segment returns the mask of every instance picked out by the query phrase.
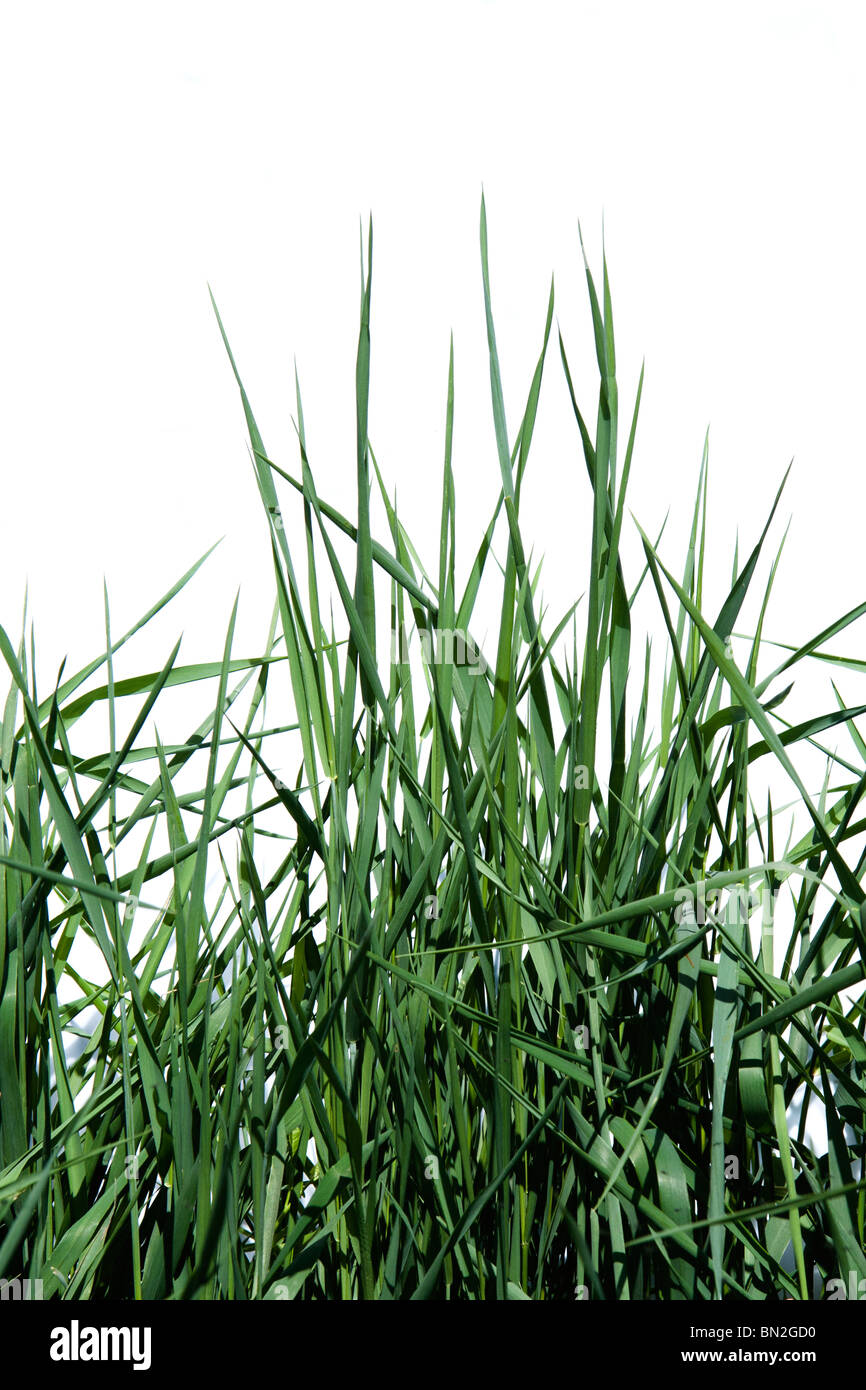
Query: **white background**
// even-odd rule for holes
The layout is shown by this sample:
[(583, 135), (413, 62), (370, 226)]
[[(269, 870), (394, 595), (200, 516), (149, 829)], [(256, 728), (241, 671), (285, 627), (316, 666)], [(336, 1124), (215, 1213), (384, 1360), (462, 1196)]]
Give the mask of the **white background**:
[[(592, 267), (599, 272), (603, 224), (613, 292), (623, 413), (629, 410), (642, 357), (648, 363), (630, 506), (651, 535), (672, 506), (667, 559), (679, 569), (705, 430), (710, 427), (713, 595), (723, 595), (737, 530), (752, 545), (786, 466), (795, 459), (775, 538), (794, 515), (771, 614), (770, 635), (796, 642), (860, 599), (866, 291), (863, 250), (864, 8), (855, 4), (516, 4), (460, 0), (460, 4), (36, 4), (3, 7), (2, 154), (0, 620), (17, 644), (26, 579), (45, 682), (69, 653), (69, 673), (102, 648), (102, 575), (109, 584), (114, 632), (127, 628), (217, 537), (226, 537), (177, 611), (129, 656), (129, 670), (145, 670), (148, 639), (160, 664), (183, 628), (182, 660), (219, 655), (234, 593), (242, 589), (237, 651), (260, 650), (273, 592), (267, 529), (247, 457), (242, 414), (206, 293), (212, 285), (270, 453), (292, 472), (297, 466), (292, 371), (298, 359), (311, 457), (321, 495), (354, 513), (354, 358), (357, 338), (360, 221), (374, 215), (371, 441), (409, 529), (428, 559), (435, 554), (449, 332), (455, 331), (458, 536), (463, 556), (471, 554), (499, 488), (489, 399), (478, 239), (482, 185), (489, 217), (494, 306), (512, 438), (539, 348), (550, 276), (556, 274), (557, 309), (585, 416), (594, 425), (597, 385), (576, 224), (580, 218)], [(529, 542), (545, 554), (544, 597), (557, 617), (586, 587), (582, 538), (589, 490), (553, 333), (524, 511)]]

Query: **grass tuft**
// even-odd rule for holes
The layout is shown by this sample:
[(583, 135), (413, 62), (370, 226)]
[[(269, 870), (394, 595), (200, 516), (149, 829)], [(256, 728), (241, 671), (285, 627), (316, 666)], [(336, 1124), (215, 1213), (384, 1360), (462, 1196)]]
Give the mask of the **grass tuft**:
[[(766, 611), (781, 552), (764, 554), (783, 487), (715, 617), (703, 610), (708, 528), (706, 450), (685, 559), (676, 567), (638, 526), (644, 567), (628, 575), (621, 553), (644, 373), (621, 431), (610, 280), (585, 271), (599, 376), (594, 431), (580, 408), (562, 334), (558, 352), (587, 474), (591, 528), (584, 601), (551, 623), (540, 601), (519, 519), (555, 308), (552, 282), (540, 351), (516, 432), (509, 431), (498, 357), (482, 199), (481, 265), (500, 494), (468, 575), (457, 575), (453, 345), (447, 369), (439, 554), (427, 571), (403, 526), (368, 437), (373, 224), (364, 250), (356, 375), (357, 521), (318, 495), (296, 382), (298, 461), (270, 459), (219, 321), (240, 394), (274, 562), (274, 611), (260, 656), (233, 654), (236, 604), (213, 662), (182, 667), (175, 646), (160, 671), (120, 676), (116, 655), (195, 575), (197, 564), (126, 635), (113, 642), (106, 594), (106, 651), (40, 698), (33, 652), (0, 629), (0, 652), (10, 677), (0, 736), (0, 1276), (42, 1279), (45, 1296), (66, 1299), (802, 1299), (866, 1276), (863, 810), (866, 746), (856, 724), (866, 706), (835, 705), (791, 724), (782, 713), (803, 661), (857, 664), (826, 649), (865, 609), (860, 604), (764, 672)], [(144, 728), (176, 687), (210, 692), (201, 722), (178, 741), (143, 743)], [(498, 629), (487, 652), (474, 642), (478, 597), (498, 552)], [(640, 591), (658, 607), (652, 648), (637, 620)], [(79, 745), (78, 720), (97, 713), (106, 732)], [(823, 786), (810, 787), (806, 762), (818, 750), (827, 762)], [(822, 733), (850, 734), (847, 757), (823, 749)], [(376, 615), (386, 611), (396, 641), (376, 645)], [(288, 543), (285, 507), (298, 509), (300, 545)], [(388, 540), (373, 537), (374, 502), (384, 518)], [(799, 830), (781, 843), (790, 810)]]

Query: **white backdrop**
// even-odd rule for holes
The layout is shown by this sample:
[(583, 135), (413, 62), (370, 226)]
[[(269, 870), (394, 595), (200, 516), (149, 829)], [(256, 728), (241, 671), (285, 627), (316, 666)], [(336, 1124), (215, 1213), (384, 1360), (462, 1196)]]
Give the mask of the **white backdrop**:
[[(322, 496), (354, 508), (354, 372), (359, 290), (359, 220), (374, 215), (371, 440), (411, 532), (435, 548), (449, 331), (455, 332), (459, 543), (468, 555), (499, 485), (489, 400), (478, 243), (480, 190), (487, 194), (494, 304), (510, 426), (516, 428), (541, 336), (550, 274), (586, 417), (594, 421), (596, 390), (577, 221), (598, 271), (603, 219), (617, 328), (621, 400), (629, 406), (643, 355), (648, 365), (630, 505), (651, 534), (672, 502), (671, 537), (683, 537), (708, 424), (717, 583), (728, 579), (735, 528), (751, 544), (789, 460), (796, 459), (781, 518), (794, 517), (772, 615), (773, 636), (803, 638), (862, 596), (863, 384), (866, 380), (863, 161), (865, 10), (855, 3), (487, 3), (393, 4), (49, 3), (5, 7), (1, 91), (4, 206), (0, 263), (2, 624), (18, 640), (25, 579), (47, 681), (66, 652), (80, 666), (102, 642), (102, 574), (108, 578), (115, 632), (132, 622), (214, 539), (225, 537), (190, 597), (153, 636), (161, 659), (183, 627), (186, 660), (219, 649), (236, 587), (242, 586), (238, 651), (259, 649), (272, 595), (267, 531), (247, 459), (243, 421), (206, 292), (211, 282), (271, 454), (294, 469), (292, 361), (298, 360), (313, 465)], [(558, 614), (583, 590), (585, 567), (574, 545), (587, 504), (586, 476), (553, 342), (525, 508), (529, 537), (545, 558), (545, 596)]]

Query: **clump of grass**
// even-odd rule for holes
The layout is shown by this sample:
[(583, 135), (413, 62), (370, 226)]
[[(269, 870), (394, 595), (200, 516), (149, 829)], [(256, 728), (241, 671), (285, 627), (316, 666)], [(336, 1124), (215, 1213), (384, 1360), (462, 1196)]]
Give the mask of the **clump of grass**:
[[(440, 552), (428, 575), (391, 502), (368, 438), (370, 263), (364, 272), (356, 374), (358, 517), (352, 521), (317, 493), (297, 389), (298, 464), (270, 459), (237, 376), (273, 554), (277, 601), (261, 657), (233, 658), (234, 612), (219, 660), (182, 667), (176, 646), (159, 672), (116, 680), (113, 660), (138, 625), (91, 662), (40, 700), (27, 647), (0, 636), (11, 678), (0, 747), (0, 1274), (42, 1279), (46, 1298), (805, 1299), (829, 1280), (864, 1277), (864, 912), (862, 836), (866, 749), (847, 706), (790, 726), (780, 712), (793, 672), (865, 611), (861, 604), (759, 677), (769, 580), (743, 661), (729, 642), (752, 589), (776, 505), (715, 618), (702, 612), (707, 472), (702, 467), (685, 569), (678, 579), (645, 534), (642, 572), (626, 577), (620, 553), (642, 385), (621, 430), (609, 278), (586, 275), (600, 381), (594, 435), (580, 410), (562, 338), (559, 351), (587, 469), (593, 523), (585, 603), (551, 626), (540, 611), (519, 517), (553, 317), (552, 288), (540, 352), (516, 437), (508, 436), (494, 329), (482, 202), (482, 273), (501, 492), (468, 576), (456, 575), (452, 352), (445, 417)], [(142, 732), (169, 687), (216, 683), (207, 715), (180, 743), (143, 745)], [(772, 802), (759, 816), (749, 787), (771, 761), (792, 782), (806, 828), (780, 851)], [(836, 784), (811, 797), (795, 759), (833, 725), (850, 731), (854, 761), (828, 760)], [(496, 545), (502, 548), (499, 637), (486, 653), (472, 642), (473, 614)], [(669, 644), (663, 678), (633, 629), (637, 593), (654, 591)], [(107, 748), (73, 751), (76, 722), (92, 708), (108, 712)], [(394, 633), (417, 627), (422, 680), (403, 641), (377, 649), (376, 612), (388, 604)], [(282, 519), (286, 500), (301, 509), (306, 549), (292, 551)], [(825, 1113), (828, 1151), (817, 1153), (805, 1135), (809, 1106)], [(292, 726), (297, 765), (276, 770), (272, 746)], [(75, 953), (82, 941), (97, 948), (105, 970), (84, 973)], [(387, 519), (388, 543), (371, 534), (374, 487)], [(787, 948), (777, 974), (772, 944), (786, 913)], [(286, 722), (268, 723), (268, 703), (289, 694)], [(195, 575), (196, 564), (141, 622), (146, 623)], [(326, 592), (338, 598), (339, 623), (324, 616)], [(753, 938), (757, 892), (764, 930)], [(118, 702), (139, 703), (128, 723)]]

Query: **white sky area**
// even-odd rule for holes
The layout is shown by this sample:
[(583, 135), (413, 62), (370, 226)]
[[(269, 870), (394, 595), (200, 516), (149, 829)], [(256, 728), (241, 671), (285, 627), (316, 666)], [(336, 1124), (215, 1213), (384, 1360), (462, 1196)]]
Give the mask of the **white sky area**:
[[(795, 461), (768, 551), (768, 563), (793, 516), (766, 632), (798, 643), (863, 599), (863, 401), (866, 378), (863, 161), (866, 8), (856, 3), (514, 3), (474, 0), (438, 4), (90, 3), (5, 6), (0, 91), (3, 215), (0, 242), (0, 621), (17, 646), (26, 584), (36, 633), (40, 694), (104, 649), (102, 581), (108, 579), (114, 636), (127, 629), (217, 538), (225, 538), (184, 596), (118, 659), (117, 675), (159, 668), (182, 630), (181, 662), (219, 658), (235, 592), (242, 591), (234, 654), (261, 652), (275, 596), (268, 531), (249, 462), (242, 410), (206, 291), (211, 284), (271, 458), (297, 472), (293, 370), (300, 374), (310, 459), (320, 495), (355, 517), (354, 377), (360, 289), (359, 224), (374, 216), (370, 439), (402, 518), (432, 573), (437, 550), (449, 336), (454, 331), (458, 543), (463, 580), (500, 488), (489, 389), (478, 233), (482, 186), (487, 204), (493, 305), (512, 443), (542, 340), (550, 277), (556, 275), (556, 315), (521, 513), (553, 624), (586, 588), (590, 490), (555, 339), (561, 326), (584, 415), (594, 429), (598, 381), (577, 220), (599, 282), (603, 228), (616, 325), (623, 445), (642, 358), (647, 370), (629, 500), (635, 516), (653, 537), (672, 509), (661, 555), (680, 574), (705, 433), (709, 425), (710, 515), (706, 608), (713, 618), (729, 584), (736, 531), (743, 555), (755, 543), (788, 462)], [(630, 588), (643, 558), (629, 517), (623, 546)], [(862, 655), (862, 623), (837, 640), (833, 650)], [(865, 704), (861, 678), (836, 672), (843, 695)], [(286, 516), (299, 514), (289, 489), (281, 487)], [(835, 707), (826, 676), (819, 711)], [(388, 540), (381, 506), (373, 526)]]
[[(622, 412), (629, 411), (642, 357), (647, 364), (630, 506), (651, 535), (672, 505), (670, 559), (679, 562), (705, 431), (709, 425), (714, 573), (722, 596), (737, 527), (753, 543), (788, 461), (795, 460), (780, 518), (794, 517), (771, 613), (773, 636), (807, 636), (862, 596), (862, 394), (866, 362), (862, 160), (866, 10), (856, 4), (534, 4), (460, 2), (423, 9), (405, 4), (37, 4), (7, 8), (0, 85), (4, 211), (0, 265), (2, 623), (17, 641), (25, 578), (47, 680), (65, 655), (80, 666), (102, 642), (102, 577), (107, 575), (115, 632), (125, 628), (217, 538), (226, 537), (188, 597), (171, 612), (158, 652), (184, 629), (183, 658), (216, 654), (239, 585), (238, 651), (258, 650), (274, 590), (266, 526), (247, 456), (243, 419), (205, 287), (211, 283), (270, 453), (295, 471), (293, 360), (300, 374), (312, 466), (321, 495), (355, 514), (354, 374), (359, 298), (359, 219), (374, 218), (370, 439), (411, 533), (432, 558), (437, 538), (449, 331), (455, 332), (455, 453), (460, 547), (472, 553), (499, 486), (488, 382), (478, 232), (482, 184), (488, 210), (493, 301), (512, 438), (539, 349), (551, 273), (582, 409), (594, 426), (597, 386), (577, 221), (598, 274), (603, 226), (613, 293)], [(552, 613), (562, 613), (585, 587), (586, 565), (573, 540), (588, 511), (588, 483), (554, 340), (549, 357), (524, 507), (529, 541), (545, 554), (544, 591)]]

